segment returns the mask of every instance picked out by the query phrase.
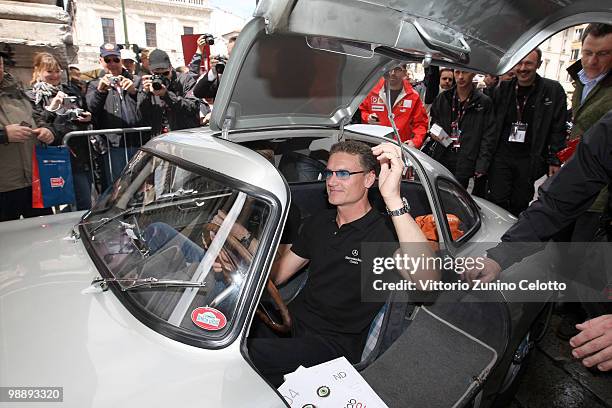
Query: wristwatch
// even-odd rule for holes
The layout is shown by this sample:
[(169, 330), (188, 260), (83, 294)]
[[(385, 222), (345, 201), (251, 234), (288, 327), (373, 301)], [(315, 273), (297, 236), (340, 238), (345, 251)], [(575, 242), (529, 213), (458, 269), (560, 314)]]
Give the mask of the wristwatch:
[(406, 198), (402, 197), (403, 206), (401, 208), (394, 210), (389, 210), (387, 207), (387, 214), (390, 216), (398, 216), (409, 213), (411, 208)]

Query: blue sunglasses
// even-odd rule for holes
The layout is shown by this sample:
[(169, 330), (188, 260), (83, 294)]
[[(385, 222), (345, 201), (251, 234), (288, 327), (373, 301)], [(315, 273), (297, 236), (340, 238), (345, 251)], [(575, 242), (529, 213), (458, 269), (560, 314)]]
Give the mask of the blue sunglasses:
[(339, 179), (343, 180), (347, 179), (352, 175), (356, 174), (365, 173), (365, 171), (359, 171), (351, 172), (348, 170), (338, 170), (334, 171), (329, 169), (324, 169), (321, 173), (322, 178), (326, 180), (327, 180), (332, 177), (332, 176), (335, 172), (336, 177)]

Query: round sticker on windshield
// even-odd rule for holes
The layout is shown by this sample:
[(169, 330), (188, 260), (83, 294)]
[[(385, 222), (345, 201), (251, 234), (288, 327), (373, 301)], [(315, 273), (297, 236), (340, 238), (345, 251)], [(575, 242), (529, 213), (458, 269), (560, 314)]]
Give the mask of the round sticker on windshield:
[(199, 307), (191, 312), (191, 318), (194, 324), (203, 329), (213, 331), (220, 330), (226, 326), (227, 320), (224, 314), (218, 310), (213, 308), (207, 307)]

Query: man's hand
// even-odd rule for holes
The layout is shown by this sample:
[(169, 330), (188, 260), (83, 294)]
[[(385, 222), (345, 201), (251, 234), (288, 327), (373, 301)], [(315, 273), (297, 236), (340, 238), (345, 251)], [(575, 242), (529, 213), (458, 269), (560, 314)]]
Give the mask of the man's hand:
[(368, 124), (379, 124), (380, 122), (378, 117), (376, 113), (372, 113), (368, 115), (368, 119), (367, 120)]
[(111, 85), (110, 86), (110, 81), (109, 79), (114, 75), (110, 74), (106, 74), (101, 78), (98, 84), (97, 89), (99, 92), (107, 93)]
[(38, 140), (46, 144), (51, 144), (54, 140), (54, 136), (52, 132), (47, 128), (41, 127), (43, 128), (37, 128), (32, 130), (32, 134), (36, 136)]
[(463, 275), (463, 279), (467, 281), (471, 285), (474, 280), (478, 280), (484, 283), (490, 282), (494, 280), (498, 279), (501, 272), (501, 266), (494, 260), (490, 258), (483, 258), (482, 267), (474, 266), (474, 268), (466, 270)]
[(28, 127), (15, 124), (5, 126), (5, 132), (9, 143), (22, 143), (30, 139), (33, 135), (32, 129)]
[(372, 148), (372, 152), (379, 162), (381, 167), (379, 177), (379, 189), (380, 193), (388, 207), (393, 206), (398, 208), (402, 206), (400, 194), (400, 183), (404, 168), (401, 158), (401, 150), (397, 145), (390, 143), (383, 143)]
[(160, 89), (158, 90), (153, 89), (152, 92), (155, 95), (160, 97), (164, 97), (167, 93), (167, 89), (165, 85), (162, 84)]
[(204, 126), (209, 125), (211, 117), (212, 112), (210, 112), (205, 115), (205, 116), (201, 118), (200, 122), (201, 126)]
[(549, 165), (548, 176), (550, 177), (552, 176), (560, 170), (560, 166), (553, 165)]
[(146, 93), (150, 93), (153, 91), (152, 84), (152, 75), (143, 75), (142, 77), (142, 81), (143, 89)]
[(569, 342), (573, 349), (572, 354), (575, 358), (582, 359), (583, 366), (590, 367), (596, 366), (601, 371), (608, 371), (612, 370), (612, 315), (603, 315), (598, 317), (576, 325), (576, 328), (582, 332), (571, 338)]
[(79, 115), (76, 119), (77, 121), (82, 123), (86, 123), (90, 122), (92, 118), (92, 114), (90, 112), (84, 111), (86, 112), (81, 112), (80, 117)]
[(411, 138), (410, 140), (409, 140), (405, 142), (404, 143), (409, 146), (411, 147), (415, 147), (415, 144)]
[(129, 94), (134, 95), (137, 91), (132, 80), (128, 78), (125, 78), (121, 76), (120, 79), (121, 77), (120, 87), (124, 90), (126, 90)]
[(206, 44), (206, 35), (202, 35), (198, 37), (197, 42), (197, 48), (196, 53), (199, 54), (203, 54), (203, 51)]

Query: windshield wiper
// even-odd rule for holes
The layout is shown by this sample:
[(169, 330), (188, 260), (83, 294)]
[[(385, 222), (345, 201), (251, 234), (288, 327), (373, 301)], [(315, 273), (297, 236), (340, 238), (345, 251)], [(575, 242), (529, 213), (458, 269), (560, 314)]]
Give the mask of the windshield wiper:
[(95, 234), (99, 229), (118, 218), (122, 217), (126, 215), (135, 210), (134, 206), (126, 209), (111, 217), (104, 217), (96, 221), (96, 222), (100, 223), (90, 232), (92, 241), (95, 240)]
[(180, 280), (162, 279), (158, 279), (153, 277), (143, 278), (109, 278), (95, 277), (90, 286), (95, 289), (100, 289), (103, 291), (108, 291), (108, 282), (116, 282), (120, 283), (125, 282), (130, 282), (133, 284), (120, 288), (124, 291), (141, 288), (166, 287), (205, 287), (207, 282), (197, 282)]

